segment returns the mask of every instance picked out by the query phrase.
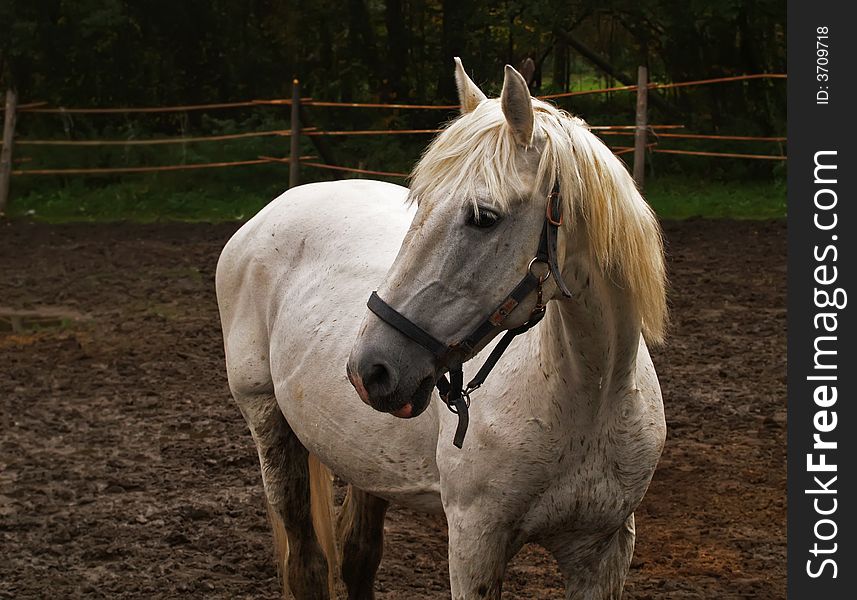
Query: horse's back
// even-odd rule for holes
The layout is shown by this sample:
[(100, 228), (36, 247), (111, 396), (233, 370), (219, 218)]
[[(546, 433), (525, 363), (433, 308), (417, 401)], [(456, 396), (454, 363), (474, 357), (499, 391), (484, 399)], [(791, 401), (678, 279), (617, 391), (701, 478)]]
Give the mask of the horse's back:
[(358, 322), (363, 312), (364, 294), (353, 295), (343, 288), (321, 290), (325, 279), (347, 288), (371, 287), (371, 281), (380, 281), (393, 259), (412, 216), (404, 205), (407, 188), (377, 181), (350, 180), (305, 185), (289, 190), (271, 202), (236, 232), (224, 247), (217, 265), (216, 287), (224, 334), (228, 373), (233, 390), (251, 391), (261, 386), (270, 387), (270, 366), (268, 358), (269, 330), (282, 311), (310, 305), (317, 314), (335, 297), (339, 310), (348, 307)]
[[(434, 456), (437, 422), (431, 410), (419, 420), (403, 421), (375, 411), (361, 402), (345, 376), (346, 359), (366, 312), (366, 299), (382, 280), (395, 257), (413, 217), (413, 210), (405, 205), (407, 188), (364, 179), (304, 185), (282, 194), (250, 220), (227, 243), (218, 262), (216, 284), (224, 335), (228, 378), (233, 394), (274, 393), (283, 413), (302, 443), (344, 478), (367, 490), (394, 499), (417, 495), (417, 500), (436, 485), (437, 474)], [(423, 454), (408, 467), (377, 464), (377, 453), (395, 455), (406, 450)]]
[[(405, 204), (407, 188), (382, 182), (363, 180), (344, 180), (303, 185), (287, 191), (272, 201), (237, 231), (223, 248), (218, 265), (218, 286), (226, 282), (227, 269), (247, 268), (251, 262), (271, 268), (294, 269), (297, 262), (305, 258), (320, 259), (327, 255), (332, 255), (346, 265), (359, 252), (363, 258), (380, 261), (376, 266), (386, 271), (413, 216)], [(302, 256), (308, 244), (316, 251), (316, 255)], [(372, 245), (373, 241), (388, 241), (384, 249)], [(361, 250), (380, 250), (370, 256)]]

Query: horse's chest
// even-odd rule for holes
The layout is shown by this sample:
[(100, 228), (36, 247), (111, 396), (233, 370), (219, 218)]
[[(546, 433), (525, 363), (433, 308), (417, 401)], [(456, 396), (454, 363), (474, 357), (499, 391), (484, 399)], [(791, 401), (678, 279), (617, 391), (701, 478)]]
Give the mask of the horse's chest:
[(546, 482), (544, 493), (533, 503), (528, 519), (530, 531), (552, 531), (556, 529), (586, 531), (611, 531), (619, 527), (640, 503), (649, 485), (662, 449), (664, 440), (663, 416), (657, 406), (653, 409), (618, 416), (597, 431), (581, 431), (569, 436), (557, 460), (555, 476)]

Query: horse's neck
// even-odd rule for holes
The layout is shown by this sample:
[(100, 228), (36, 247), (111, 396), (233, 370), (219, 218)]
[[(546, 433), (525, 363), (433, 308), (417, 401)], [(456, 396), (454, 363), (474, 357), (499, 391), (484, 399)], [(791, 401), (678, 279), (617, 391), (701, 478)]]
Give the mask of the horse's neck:
[(636, 367), (641, 325), (628, 293), (598, 271), (582, 263), (568, 265), (566, 280), (573, 294), (571, 299), (550, 302), (544, 321), (540, 326), (542, 330), (540, 351), (544, 360), (553, 366), (564, 382), (591, 398), (603, 401), (636, 387)]

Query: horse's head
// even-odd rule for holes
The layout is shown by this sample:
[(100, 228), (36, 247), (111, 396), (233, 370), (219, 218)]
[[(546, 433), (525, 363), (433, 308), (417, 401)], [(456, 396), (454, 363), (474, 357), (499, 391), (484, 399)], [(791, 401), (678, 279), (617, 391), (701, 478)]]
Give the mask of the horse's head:
[[(549, 140), (537, 125), (534, 103), (523, 76), (507, 65), (501, 98), (489, 100), (472, 81), (456, 58), (456, 79), (463, 113), (435, 139), (413, 172), (410, 200), (418, 204), (418, 210), (397, 257), (377, 293), (390, 308), (451, 350), (434, 353), (372, 312), (367, 313), (348, 361), (348, 375), (364, 402), (379, 410), (405, 418), (419, 415), (427, 406), (436, 380), (449, 367), (467, 360), (500, 331), (521, 325), (529, 319), (538, 300), (536, 289), (528, 290), (502, 321), (472, 348), (457, 345), (490, 316), (528, 272), (546, 279), (546, 264), (530, 265), (537, 253), (546, 216), (546, 202), (556, 177), (551, 161), (543, 160)], [(545, 302), (556, 292), (557, 286), (548, 279), (542, 291)], [(557, 115), (540, 116), (557, 119)]]
[(348, 362), (348, 375), (363, 400), (374, 408), (402, 417), (413, 417), (425, 410), (437, 378), (447, 369), (452, 373), (501, 331), (534, 322), (544, 301), (569, 293), (561, 281), (564, 274), (574, 286), (591, 291), (566, 306), (586, 309), (587, 298), (600, 306), (609, 293), (623, 297), (623, 309), (650, 342), (662, 339), (666, 318), (665, 275), (660, 229), (656, 217), (640, 195), (624, 164), (591, 132), (584, 122), (551, 105), (531, 98), (524, 77), (507, 65), (501, 98), (489, 100), (468, 77), (457, 59), (456, 76), (462, 112), (431, 144), (413, 172), (410, 199), (418, 205), (417, 213), (386, 279), (373, 297)]

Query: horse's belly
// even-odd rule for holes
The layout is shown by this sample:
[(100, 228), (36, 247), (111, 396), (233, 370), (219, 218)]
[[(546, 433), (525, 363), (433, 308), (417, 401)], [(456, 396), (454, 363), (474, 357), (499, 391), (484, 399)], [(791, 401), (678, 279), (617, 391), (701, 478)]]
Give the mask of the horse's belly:
[(421, 510), (435, 512), (440, 510), (439, 478), (434, 456), (437, 426), (435, 413), (431, 410), (412, 420), (403, 420), (374, 410), (362, 403), (346, 378), (310, 372), (291, 376), (276, 389), (278, 403), (288, 422), (305, 447), (315, 454), (341, 478), (374, 495)]

